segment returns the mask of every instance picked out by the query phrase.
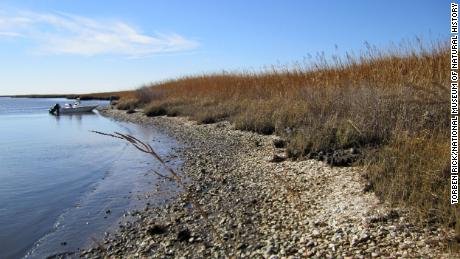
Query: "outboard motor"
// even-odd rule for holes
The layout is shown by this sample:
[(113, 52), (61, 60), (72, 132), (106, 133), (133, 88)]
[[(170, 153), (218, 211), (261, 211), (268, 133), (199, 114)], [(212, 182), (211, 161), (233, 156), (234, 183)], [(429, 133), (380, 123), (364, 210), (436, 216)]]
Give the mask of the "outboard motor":
[(57, 115), (59, 115), (60, 107), (60, 106), (57, 102), (53, 107), (49, 109), (49, 113)]

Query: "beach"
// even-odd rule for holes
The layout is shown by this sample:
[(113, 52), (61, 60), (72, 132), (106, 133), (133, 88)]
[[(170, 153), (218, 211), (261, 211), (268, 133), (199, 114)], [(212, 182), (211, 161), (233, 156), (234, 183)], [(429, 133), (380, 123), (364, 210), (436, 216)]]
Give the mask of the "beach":
[(199, 125), (185, 117), (147, 117), (139, 111), (131, 114), (116, 109), (100, 110), (100, 114), (119, 120), (151, 126), (177, 140), (184, 147), (177, 152), (184, 162), (178, 171), (186, 180), (186, 189), (171, 202), (159, 207), (150, 207), (130, 213), (135, 220), (124, 222), (118, 231), (97, 242), (92, 249), (83, 251), (80, 256), (87, 258), (109, 257), (122, 258), (227, 258), (232, 257), (255, 258), (291, 258), (320, 257), (338, 258), (365, 257), (417, 257), (450, 258), (455, 255), (449, 252), (448, 243), (455, 233), (433, 224), (425, 227), (410, 218), (404, 209), (391, 208), (378, 199), (373, 192), (368, 192), (363, 176), (365, 169), (358, 167), (332, 167), (321, 161), (313, 160), (292, 161), (284, 158), (283, 141), (275, 136), (267, 136), (245, 131), (235, 130), (229, 122)]

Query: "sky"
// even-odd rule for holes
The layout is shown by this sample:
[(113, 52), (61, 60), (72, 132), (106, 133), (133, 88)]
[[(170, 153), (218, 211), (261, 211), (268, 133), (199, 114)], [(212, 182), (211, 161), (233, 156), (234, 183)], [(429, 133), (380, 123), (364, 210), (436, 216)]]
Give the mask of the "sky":
[(327, 55), (340, 55), (348, 51), (360, 52), (366, 42), (379, 47), (384, 47), (420, 36), (425, 39), (446, 39), (449, 35), (450, 1), (440, 0), (399, 1), (394, 0), (378, 1), (363, 0), (337, 1), (285, 0), (197, 0), (193, 1), (163, 0), (117, 0), (105, 1), (83, 0), (0, 0), (0, 95), (19, 94), (84, 93), (135, 89), (141, 85), (183, 76), (225, 71), (260, 70), (266, 66), (290, 64), (322, 51)]

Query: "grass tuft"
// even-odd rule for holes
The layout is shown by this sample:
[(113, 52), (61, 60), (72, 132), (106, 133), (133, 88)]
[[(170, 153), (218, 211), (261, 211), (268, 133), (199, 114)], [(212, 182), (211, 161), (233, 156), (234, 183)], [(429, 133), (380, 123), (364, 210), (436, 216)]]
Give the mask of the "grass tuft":
[(168, 114), (164, 106), (163, 108), (163, 105), (160, 104), (160, 105), (153, 103), (144, 108), (144, 114), (150, 117), (161, 116)]
[(117, 103), (116, 108), (119, 110), (129, 110), (127, 111), (133, 110), (139, 105), (139, 101), (136, 99), (127, 99), (125, 100), (121, 100)]
[(451, 227), (456, 226), (460, 215), (460, 209), (456, 206), (452, 206), (449, 199), (450, 187), (449, 181), (450, 177), (449, 156), (450, 145), (443, 135), (426, 132), (412, 135), (408, 131), (395, 133), (389, 144), (378, 151), (376, 155), (369, 159), (370, 170), (368, 172), (368, 176), (374, 191), (385, 200), (396, 205), (412, 207), (413, 213), (419, 220), (425, 223), (444, 223)]

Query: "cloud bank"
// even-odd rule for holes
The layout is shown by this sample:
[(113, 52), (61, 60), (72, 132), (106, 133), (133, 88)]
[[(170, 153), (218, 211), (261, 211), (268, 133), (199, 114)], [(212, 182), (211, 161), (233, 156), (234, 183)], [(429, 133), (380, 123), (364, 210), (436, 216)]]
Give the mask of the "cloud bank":
[(140, 57), (168, 53), (189, 51), (198, 47), (199, 43), (195, 41), (174, 33), (149, 35), (136, 28), (121, 21), (113, 20), (102, 20), (62, 13), (51, 14), (47, 14), (28, 12), (22, 12), (15, 15), (5, 15), (0, 12), (0, 38), (17, 38), (30, 40), (36, 45), (37, 51), (41, 54), (68, 54), (88, 56), (92, 56), (104, 54), (110, 54), (123, 55), (133, 57)]

